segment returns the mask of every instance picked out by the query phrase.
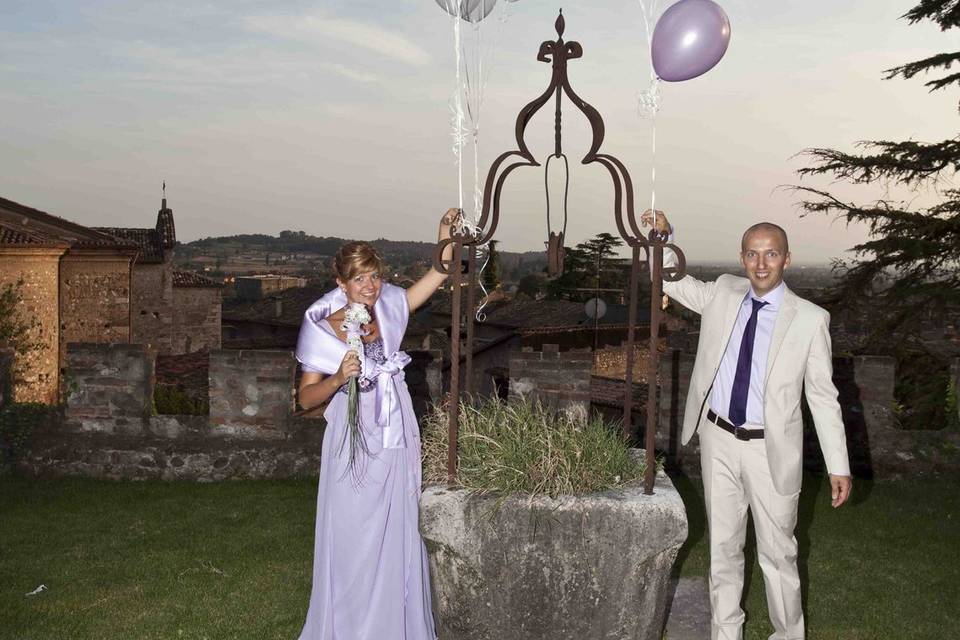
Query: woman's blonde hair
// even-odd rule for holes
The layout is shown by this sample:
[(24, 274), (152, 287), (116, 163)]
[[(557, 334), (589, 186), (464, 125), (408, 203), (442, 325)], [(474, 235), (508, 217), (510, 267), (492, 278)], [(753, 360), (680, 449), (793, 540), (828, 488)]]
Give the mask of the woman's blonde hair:
[(338, 278), (343, 281), (350, 280), (360, 273), (373, 272), (382, 275), (384, 267), (382, 258), (373, 246), (366, 242), (354, 241), (342, 245), (334, 257), (334, 269)]

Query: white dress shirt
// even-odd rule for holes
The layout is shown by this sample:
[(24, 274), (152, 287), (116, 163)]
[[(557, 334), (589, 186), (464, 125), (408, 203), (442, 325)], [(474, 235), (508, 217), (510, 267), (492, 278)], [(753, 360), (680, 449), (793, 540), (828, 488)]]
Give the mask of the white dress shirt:
[(754, 341), (750, 379), (746, 410), (746, 423), (752, 428), (762, 428), (764, 421), (764, 387), (768, 354), (777, 316), (785, 290), (785, 285), (782, 281), (779, 285), (764, 296), (757, 296), (752, 287), (741, 305), (737, 319), (731, 334), (713, 385), (709, 400), (709, 407), (718, 415), (729, 421), (729, 412), (732, 392), (743, 335), (752, 312), (752, 299), (768, 302), (758, 312), (757, 323)]

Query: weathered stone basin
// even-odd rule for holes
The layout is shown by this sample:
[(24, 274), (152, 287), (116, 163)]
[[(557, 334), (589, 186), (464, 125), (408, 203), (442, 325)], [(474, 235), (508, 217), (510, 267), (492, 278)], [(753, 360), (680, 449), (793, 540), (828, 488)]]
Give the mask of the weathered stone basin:
[(688, 531), (684, 504), (668, 477), (662, 473), (657, 476), (654, 496), (644, 496), (641, 481), (625, 488), (578, 497), (546, 498), (479, 496), (437, 485), (426, 488), (420, 502), (420, 528), (429, 554), (435, 613), (440, 640), (659, 640), (663, 629), (670, 570)]

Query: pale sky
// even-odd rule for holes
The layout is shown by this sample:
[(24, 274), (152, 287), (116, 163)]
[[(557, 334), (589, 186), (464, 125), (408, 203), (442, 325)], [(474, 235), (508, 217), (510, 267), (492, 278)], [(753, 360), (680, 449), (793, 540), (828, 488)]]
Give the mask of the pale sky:
[[(152, 226), (165, 179), (180, 241), (240, 233), (276, 233), (283, 229), (364, 239), (432, 240), (442, 212), (459, 201), (447, 105), (454, 88), (452, 23), (433, 0), (211, 1), (5, 0), (0, 6), (0, 195), (90, 226)], [(898, 18), (918, 0), (720, 0), (732, 23), (731, 47), (719, 65), (699, 79), (662, 86), (663, 106), (657, 119), (656, 198), (678, 227), (677, 241), (692, 261), (735, 259), (741, 229), (764, 218), (787, 227), (796, 263), (824, 262), (863, 238), (863, 232), (823, 218), (798, 219), (794, 195), (776, 188), (796, 181), (797, 152), (816, 145), (848, 149), (861, 138), (938, 140), (956, 135), (956, 94), (948, 92), (927, 93), (922, 79), (881, 81), (881, 70), (939, 52), (958, 50), (958, 38), (927, 24), (911, 26)], [(490, 73), (481, 114), (481, 179), (498, 153), (514, 148), (513, 123), (520, 108), (542, 92), (549, 80), (549, 66), (534, 59), (541, 40), (554, 39), (553, 22), (561, 5), (567, 21), (566, 39), (581, 42), (585, 58), (569, 63), (573, 88), (604, 115), (607, 135), (603, 150), (621, 157), (634, 176), (639, 212), (650, 202), (651, 124), (636, 115), (636, 95), (648, 78), (649, 58), (637, 0), (566, 3), (518, 0), (502, 23), (496, 8), (480, 34), (490, 51)], [(568, 102), (563, 123), (571, 173), (568, 245), (613, 227), (610, 181), (602, 167), (580, 165), (588, 128)], [(541, 250), (546, 234), (542, 168), (516, 170), (506, 185), (499, 235), (504, 251)], [(543, 160), (552, 148), (552, 107), (532, 123), (534, 150)], [(883, 192), (840, 189), (840, 195), (878, 197)]]

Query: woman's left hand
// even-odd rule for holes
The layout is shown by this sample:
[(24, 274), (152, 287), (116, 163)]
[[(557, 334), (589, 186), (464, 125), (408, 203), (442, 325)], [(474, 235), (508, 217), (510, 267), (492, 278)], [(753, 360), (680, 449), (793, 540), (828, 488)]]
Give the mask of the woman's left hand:
[(439, 234), (441, 239), (449, 237), (452, 226), (457, 224), (462, 216), (462, 211), (458, 208), (449, 208), (444, 214), (441, 219), (439, 227)]

